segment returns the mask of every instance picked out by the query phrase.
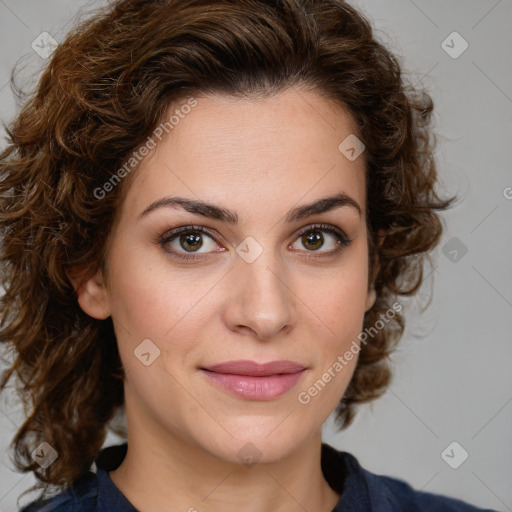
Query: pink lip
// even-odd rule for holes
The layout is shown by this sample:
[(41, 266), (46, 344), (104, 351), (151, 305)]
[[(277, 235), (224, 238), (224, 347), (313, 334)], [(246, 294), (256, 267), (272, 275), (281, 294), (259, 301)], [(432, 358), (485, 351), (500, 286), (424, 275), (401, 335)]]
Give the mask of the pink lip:
[(306, 368), (302, 365), (292, 361), (284, 360), (274, 361), (260, 364), (256, 362), (248, 360), (237, 360), (233, 361), (229, 361), (206, 367), (203, 369), (219, 373), (233, 374), (251, 376), (268, 376), (287, 373), (298, 373)]
[(222, 363), (205, 368), (201, 368), (202, 372), (212, 381), (228, 391), (246, 399), (257, 400), (268, 400), (282, 395), (296, 385), (306, 369), (303, 365), (289, 361), (277, 361), (261, 364), (251, 361), (242, 360)]

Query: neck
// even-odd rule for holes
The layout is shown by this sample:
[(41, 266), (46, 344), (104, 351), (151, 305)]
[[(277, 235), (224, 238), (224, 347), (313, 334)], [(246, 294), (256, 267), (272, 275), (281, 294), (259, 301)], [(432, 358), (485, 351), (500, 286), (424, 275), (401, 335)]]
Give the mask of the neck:
[(159, 442), (158, 436), (151, 436), (142, 430), (143, 436), (129, 436), (128, 449), (125, 459), (115, 471), (109, 473), (114, 483), (139, 512), (147, 512), (155, 510), (181, 510), (191, 512), (206, 510), (210, 512), (264, 512), (271, 510), (278, 512), (303, 512), (308, 509), (323, 512), (331, 512), (341, 496), (328, 485), (321, 470), (321, 431), (312, 437), (286, 458), (274, 462), (250, 464), (237, 464), (220, 459), (196, 446), (188, 444), (185, 440), (168, 439), (166, 443)]

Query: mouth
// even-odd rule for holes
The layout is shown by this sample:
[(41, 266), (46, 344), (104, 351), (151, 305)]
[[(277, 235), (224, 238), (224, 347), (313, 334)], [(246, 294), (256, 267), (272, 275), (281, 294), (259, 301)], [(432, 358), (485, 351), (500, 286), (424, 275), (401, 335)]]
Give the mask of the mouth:
[(207, 377), (210, 382), (233, 395), (249, 400), (264, 401), (279, 397), (292, 389), (298, 382), (307, 370), (305, 366), (292, 361), (274, 361), (262, 364), (251, 361), (240, 360), (238, 361), (230, 361), (206, 367), (200, 368), (201, 372)]

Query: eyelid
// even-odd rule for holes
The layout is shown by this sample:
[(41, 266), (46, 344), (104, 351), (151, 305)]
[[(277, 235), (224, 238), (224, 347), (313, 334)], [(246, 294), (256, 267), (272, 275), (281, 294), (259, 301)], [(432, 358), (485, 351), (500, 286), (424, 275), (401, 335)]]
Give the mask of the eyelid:
[(211, 236), (215, 233), (221, 237), (220, 233), (213, 229), (204, 226), (189, 224), (191, 225), (184, 225), (180, 227), (174, 228), (167, 231), (161, 237), (169, 237), (177, 235), (183, 232), (194, 231), (204, 232)]
[[(315, 255), (315, 251), (300, 250), (294, 252), (302, 252), (306, 253), (304, 257), (317, 259), (334, 255), (353, 241), (342, 229), (334, 225), (322, 223), (313, 223), (299, 229), (294, 235), (294, 239), (288, 246), (293, 244), (296, 240), (307, 232), (316, 230), (321, 231), (325, 231), (336, 237), (338, 242), (336, 249), (329, 251), (319, 252), (320, 255)], [(215, 236), (225, 240), (216, 230), (203, 226), (193, 225), (187, 225), (169, 230), (157, 238), (156, 242), (163, 247), (171, 241), (183, 233), (191, 232), (195, 231), (209, 236), (219, 246)], [(164, 249), (167, 252), (178, 259), (198, 260), (206, 258), (209, 253), (189, 253)], [(215, 252), (223, 252), (225, 248), (220, 251)]]
[(327, 232), (332, 235), (337, 239), (337, 243), (335, 249), (328, 251), (316, 253), (316, 251), (310, 251), (304, 250), (296, 251), (304, 254), (301, 256), (308, 259), (314, 259), (319, 260), (323, 258), (333, 257), (340, 253), (343, 249), (347, 247), (352, 243), (354, 239), (349, 237), (345, 232), (345, 231), (334, 225), (322, 223), (313, 223), (302, 229), (295, 237), (296, 239), (308, 232), (317, 230)]
[[(161, 235), (158, 236), (154, 242), (162, 247), (164, 251), (179, 260), (198, 260), (207, 257), (205, 253), (189, 253), (166, 249), (165, 246), (183, 233), (193, 232), (197, 232), (208, 235), (217, 245), (219, 245), (216, 240), (216, 236), (224, 240), (224, 238), (215, 230), (202, 226), (194, 225), (186, 225), (168, 230)], [(223, 247), (222, 251), (216, 251), (221, 252), (226, 251)], [(217, 235), (213, 234), (214, 231)]]
[(328, 224), (322, 223), (314, 223), (307, 226), (301, 230), (297, 233), (296, 238), (301, 236), (309, 231), (313, 231), (315, 229), (322, 231), (333, 232), (339, 235), (348, 241), (352, 241), (344, 231), (336, 226)]
[[(173, 237), (184, 232), (195, 231), (203, 232), (214, 238), (217, 236), (224, 240), (224, 237), (215, 229), (197, 225), (189, 224), (191, 225), (186, 225), (166, 231), (162, 235), (158, 237), (160, 239)], [(344, 237), (349, 240), (348, 235), (340, 228), (334, 225), (322, 223), (313, 223), (301, 228), (300, 228), (294, 236), (297, 237), (301, 236), (307, 232), (314, 229), (324, 230), (328, 231), (331, 230)]]

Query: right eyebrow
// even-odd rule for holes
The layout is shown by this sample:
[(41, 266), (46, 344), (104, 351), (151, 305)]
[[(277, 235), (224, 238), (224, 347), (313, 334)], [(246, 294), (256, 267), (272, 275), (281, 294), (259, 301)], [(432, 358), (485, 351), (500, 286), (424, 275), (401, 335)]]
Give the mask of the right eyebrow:
[[(239, 219), (238, 214), (223, 207), (205, 202), (182, 197), (163, 197), (150, 204), (138, 217), (142, 217), (159, 208), (166, 207), (174, 208), (179, 207), (191, 213), (233, 224), (237, 224)], [(337, 208), (346, 206), (354, 208), (361, 216), (362, 210), (358, 203), (352, 198), (344, 193), (340, 193), (333, 196), (322, 198), (311, 203), (297, 207), (291, 210), (286, 214), (285, 219), (287, 223), (297, 222), (313, 215), (327, 212)]]

